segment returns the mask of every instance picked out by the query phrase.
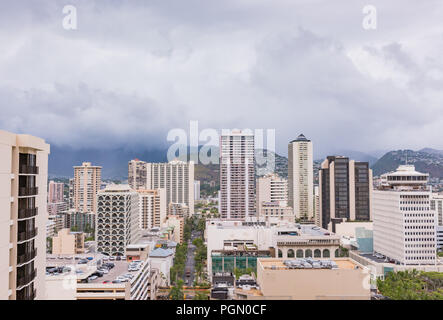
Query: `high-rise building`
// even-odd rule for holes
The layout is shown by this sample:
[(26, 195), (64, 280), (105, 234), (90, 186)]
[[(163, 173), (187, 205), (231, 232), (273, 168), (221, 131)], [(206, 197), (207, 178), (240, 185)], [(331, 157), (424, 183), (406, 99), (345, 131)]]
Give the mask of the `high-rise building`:
[(72, 177), (70, 180), (69, 178), (68, 191), (68, 209), (74, 209), (74, 180)]
[(128, 166), (128, 182), (131, 188), (135, 190), (139, 190), (140, 189), (144, 190), (148, 189), (147, 174), (147, 163), (143, 161), (136, 159), (129, 161)]
[(49, 182), (48, 197), (48, 203), (56, 203), (63, 202), (64, 200), (64, 183), (60, 183), (52, 181)]
[(133, 190), (141, 189), (152, 190), (161, 188), (166, 190), (166, 203), (177, 203), (184, 204), (189, 207), (191, 216), (194, 212), (194, 162), (186, 162), (175, 160), (165, 163), (145, 163), (139, 160), (131, 160), (128, 165), (129, 170), (128, 180)]
[(196, 180), (194, 182), (194, 200), (200, 200), (200, 181)]
[(255, 207), (255, 166), (254, 135), (251, 133), (247, 133), (240, 130), (233, 130), (229, 133), (222, 133), (220, 140), (220, 214), (223, 219), (243, 219), (247, 217), (256, 216)]
[(0, 300), (29, 300), (45, 298), (46, 229), (47, 215), (46, 205), (47, 201), (47, 178), (49, 146), (44, 140), (30, 135), (15, 134), (0, 130), (0, 210), (1, 214), (0, 223), (0, 232), (2, 236), (0, 242)]
[(382, 183), (373, 193), (373, 227), (374, 251), (404, 265), (423, 265), (436, 263), (436, 233), (437, 221), (436, 212), (431, 209), (430, 201), (432, 194), (427, 184), (430, 175), (415, 171), (415, 167), (411, 165), (400, 165), (396, 171), (381, 175)]
[(443, 226), (443, 194), (441, 194), (433, 193), (430, 201), (431, 209), (431, 210), (435, 211), (437, 219), (437, 222), (439, 226)]
[[(370, 203), (372, 188), (372, 171), (369, 167), (369, 162), (357, 162), (346, 157), (340, 156), (329, 156), (321, 165), (319, 172), (319, 190), (320, 222), (322, 227), (327, 229), (330, 222), (349, 221), (370, 221), (372, 217), (371, 212), (371, 203)], [(332, 230), (334, 233), (334, 227), (332, 226)]]
[(98, 166), (92, 166), (90, 162), (83, 162), (82, 166), (74, 166), (74, 201), (73, 205), (75, 210), (81, 212), (97, 212), (97, 199), (96, 195), (100, 189), (101, 183), (101, 171), (102, 167)]
[(112, 256), (119, 256), (124, 255), (126, 246), (137, 242), (140, 238), (139, 217), (139, 194), (135, 191), (131, 189), (129, 185), (109, 185), (103, 190), (99, 191), (97, 196), (98, 204), (96, 223), (96, 233), (95, 237), (97, 245), (97, 251)]
[(314, 190), (313, 181), (313, 149), (311, 140), (308, 140), (302, 133), (297, 139), (290, 142), (288, 146), (288, 205), (293, 208), (295, 217), (303, 221), (308, 221), (312, 222), (314, 219), (314, 201), (313, 194)]
[(137, 191), (139, 195), (139, 225), (142, 230), (149, 230), (155, 227), (161, 227), (165, 221), (167, 216), (166, 193), (166, 189), (144, 190), (139, 189)]

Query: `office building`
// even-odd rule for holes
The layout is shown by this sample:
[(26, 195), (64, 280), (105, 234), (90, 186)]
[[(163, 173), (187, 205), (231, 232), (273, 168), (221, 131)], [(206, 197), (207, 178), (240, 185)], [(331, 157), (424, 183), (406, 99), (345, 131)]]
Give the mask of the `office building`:
[[(326, 160), (322, 163), (319, 172), (319, 206), (321, 227), (328, 229), (330, 223), (340, 222), (344, 220), (349, 221), (370, 221), (372, 217), (371, 210), (372, 172), (368, 162), (358, 162), (342, 156), (328, 156)], [(334, 232), (334, 225), (331, 230)]]
[(435, 211), (431, 210), (430, 203), (432, 194), (427, 184), (430, 175), (415, 171), (415, 167), (411, 165), (400, 165), (396, 171), (381, 175), (382, 183), (379, 188), (373, 191), (373, 223), (374, 251), (404, 265), (436, 264), (436, 232), (437, 220)]
[(0, 210), (1, 214), (0, 223), (0, 233), (2, 237), (0, 243), (0, 291), (0, 300), (22, 300), (45, 299), (45, 255), (46, 251), (47, 193), (47, 178), (49, 146), (44, 140), (33, 136), (22, 134), (15, 134), (0, 130)]
[(97, 199), (96, 195), (100, 189), (101, 183), (101, 171), (102, 167), (98, 166), (94, 166), (89, 162), (85, 162), (80, 166), (74, 166), (74, 195), (73, 205), (75, 210), (81, 212), (97, 212)]
[(313, 194), (314, 190), (313, 179), (313, 149), (311, 140), (308, 140), (302, 133), (297, 139), (290, 142), (288, 146), (288, 205), (293, 208), (294, 212), (296, 218), (305, 221), (314, 222), (314, 201)]
[(222, 219), (244, 219), (248, 217), (256, 216), (255, 205), (255, 168), (254, 135), (251, 133), (247, 133), (240, 130), (233, 130), (229, 133), (222, 133), (220, 140), (220, 212)]
[(137, 191), (139, 195), (139, 223), (140, 229), (146, 230), (155, 227), (161, 227), (164, 222), (165, 222), (167, 214), (166, 197), (166, 189), (146, 190), (138, 189)]
[(108, 185), (105, 189), (100, 191), (97, 196), (98, 202), (98, 206), (96, 226), (96, 233), (95, 237), (97, 245), (97, 251), (111, 256), (119, 256), (124, 255), (125, 249), (127, 245), (135, 243), (140, 238), (139, 219), (139, 194), (127, 185)]

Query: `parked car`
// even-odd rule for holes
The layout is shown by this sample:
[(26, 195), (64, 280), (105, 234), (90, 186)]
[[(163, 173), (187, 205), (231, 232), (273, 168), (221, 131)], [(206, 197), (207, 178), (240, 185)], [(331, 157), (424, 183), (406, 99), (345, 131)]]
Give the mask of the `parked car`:
[(93, 275), (89, 277), (88, 280), (91, 281), (95, 280), (99, 277), (95, 275)]

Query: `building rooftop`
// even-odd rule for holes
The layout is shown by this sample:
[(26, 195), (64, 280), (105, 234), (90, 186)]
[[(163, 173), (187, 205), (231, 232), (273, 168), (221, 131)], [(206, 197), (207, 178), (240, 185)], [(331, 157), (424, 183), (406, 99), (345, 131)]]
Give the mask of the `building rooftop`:
[(291, 141), (291, 143), (296, 142), (302, 142), (300, 141), (310, 142), (310, 140), (306, 138), (303, 134), (300, 134), (297, 138), (297, 139)]
[(149, 256), (150, 258), (155, 257), (161, 258), (170, 256), (174, 254), (172, 250), (169, 249), (157, 248), (152, 251), (151, 252)]
[[(259, 258), (256, 263), (261, 265), (264, 269), (269, 270), (328, 270), (324, 268), (299, 268), (301, 269), (295, 268), (289, 268), (285, 261), (292, 260), (303, 260), (301, 259), (295, 259), (269, 258)], [(347, 258), (341, 258), (343, 259), (319, 260), (320, 261), (330, 261), (336, 264), (336, 269), (355, 269), (360, 266), (358, 264)], [(315, 261), (317, 259), (311, 259)]]

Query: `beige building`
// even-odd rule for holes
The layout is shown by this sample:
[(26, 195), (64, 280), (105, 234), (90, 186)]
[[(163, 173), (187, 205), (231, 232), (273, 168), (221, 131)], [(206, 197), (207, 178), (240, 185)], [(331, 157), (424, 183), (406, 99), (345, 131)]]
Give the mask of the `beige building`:
[(314, 218), (314, 203), (313, 194), (314, 190), (313, 179), (313, 149), (311, 140), (308, 140), (302, 133), (297, 139), (290, 142), (288, 146), (288, 205), (293, 208), (296, 218), (307, 221), (313, 222)]
[(164, 222), (165, 222), (167, 214), (166, 197), (166, 189), (146, 190), (138, 189), (137, 191), (139, 195), (139, 219), (140, 229), (145, 230), (150, 229), (154, 227), (161, 227)]
[(45, 299), (45, 265), (47, 212), (46, 208), (47, 198), (47, 178), (49, 146), (44, 140), (33, 136), (21, 134), (15, 134), (0, 130), (0, 210), (1, 214), (0, 225), (0, 300), (22, 300)]
[(183, 243), (184, 235), (184, 218), (182, 217), (172, 215), (168, 215), (168, 218), (166, 222), (167, 226), (174, 227), (173, 239), (172, 240), (176, 242), (181, 244)]
[(259, 258), (257, 261), (257, 282), (262, 296), (251, 295), (249, 299), (280, 299), (303, 300), (370, 300), (370, 276), (367, 269), (358, 263), (348, 258), (339, 258), (333, 259), (334, 266), (332, 269), (322, 268), (291, 268), (285, 263), (283, 259), (271, 258)]
[(63, 255), (70, 255), (83, 253), (85, 252), (85, 248), (84, 244), (85, 236), (83, 232), (72, 232), (67, 228), (59, 231), (57, 236), (53, 237), (52, 244), (52, 254)]
[(258, 213), (260, 214), (262, 207), (262, 202), (273, 202), (278, 204), (282, 207), (286, 207), (288, 202), (288, 184), (287, 180), (281, 177), (276, 174), (269, 174), (264, 176), (257, 179), (256, 188), (256, 208)]
[(76, 211), (83, 212), (97, 212), (97, 200), (96, 195), (100, 189), (101, 181), (101, 171), (102, 167), (98, 166), (92, 166), (90, 162), (85, 162), (80, 166), (75, 166), (74, 169), (73, 202), (73, 206)]
[(259, 216), (260, 217), (262, 217), (267, 221), (285, 220), (291, 222), (295, 222), (295, 216), (292, 208), (291, 207), (279, 205), (279, 203), (273, 202), (262, 202), (260, 207)]

